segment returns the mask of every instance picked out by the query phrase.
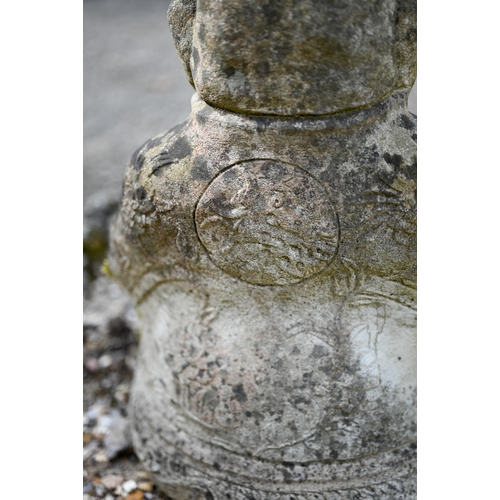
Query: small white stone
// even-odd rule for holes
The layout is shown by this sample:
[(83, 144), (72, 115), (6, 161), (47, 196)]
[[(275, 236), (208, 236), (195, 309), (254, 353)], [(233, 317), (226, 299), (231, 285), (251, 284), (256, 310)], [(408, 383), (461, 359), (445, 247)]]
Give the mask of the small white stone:
[(85, 358), (84, 365), (90, 372), (94, 372), (97, 371), (99, 367), (97, 359), (93, 357), (90, 357), (86, 359)]
[(106, 354), (104, 355), (102, 355), (98, 360), (98, 366), (103, 369), (109, 368), (112, 364), (113, 363), (113, 359), (110, 355)]
[(131, 480), (127, 481), (122, 484), (122, 488), (124, 492), (129, 493), (136, 489), (137, 489), (137, 484), (134, 480)]
[(117, 389), (114, 395), (115, 399), (120, 402), (125, 403), (127, 399), (129, 391), (129, 385), (127, 384), (121, 384), (119, 385), (118, 385)]
[(100, 416), (95, 427), (93, 428), (92, 433), (94, 435), (103, 435), (107, 434), (111, 425), (113, 419), (111, 415), (103, 415), (101, 416)]
[(111, 474), (103, 477), (101, 477), (101, 482), (108, 490), (112, 490), (116, 488), (117, 486), (123, 482), (123, 476)]
[(115, 497), (113, 495), (109, 494), (105, 496), (104, 499), (105, 500), (114, 500)]
[(101, 450), (94, 456), (94, 460), (98, 463), (105, 463), (109, 461), (109, 460), (105, 453)]
[(99, 404), (95, 404), (97, 405), (93, 405), (87, 410), (86, 415), (89, 420), (95, 420), (102, 414), (104, 410), (104, 406)]
[(119, 453), (131, 447), (132, 446), (130, 433), (130, 429), (128, 421), (126, 418), (122, 417), (119, 411), (113, 410), (111, 415), (112, 421), (108, 427), (106, 435), (104, 439), (104, 448), (107, 455), (110, 459), (114, 458)]
[(103, 497), (105, 492), (105, 488), (103, 485), (94, 483), (94, 491), (96, 496), (100, 498), (102, 498)]
[(152, 482), (148, 481), (139, 481), (137, 485), (138, 489), (139, 489), (146, 492), (152, 492), (154, 488), (154, 486)]
[(97, 447), (98, 447), (97, 443), (93, 441), (94, 442), (90, 442), (89, 445), (83, 448), (83, 459), (84, 461), (90, 457), (96, 450), (97, 452)]
[(108, 378), (104, 378), (101, 382), (101, 387), (103, 387), (105, 389), (109, 389), (112, 387), (113, 383), (111, 379), (107, 377)]

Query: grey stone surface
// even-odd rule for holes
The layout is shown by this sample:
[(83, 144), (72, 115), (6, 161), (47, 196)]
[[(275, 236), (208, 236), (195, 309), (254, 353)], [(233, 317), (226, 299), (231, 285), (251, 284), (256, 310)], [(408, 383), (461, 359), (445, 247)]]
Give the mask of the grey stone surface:
[[(372, 104), (396, 89), (411, 88), (415, 77), (416, 53), (413, 49), (416, 39), (416, 13), (413, 0), (376, 0), (369, 3), (356, 0), (327, 1), (323, 0), (297, 2), (293, 0), (283, 0), (237, 3), (232, 0), (207, 1), (173, 0), (170, 16), (170, 25), (189, 77), (203, 100), (213, 106), (238, 112), (286, 116), (301, 115), (321, 115)], [(193, 23), (196, 6), (196, 19)]]
[[(132, 435), (136, 452), (162, 488), (175, 500), (193, 499), (408, 500), (416, 497), (416, 116), (407, 110), (407, 98), (415, 77), (415, 2), (381, 0), (369, 6), (362, 2), (256, 1), (250, 5), (239, 0), (201, 1), (174, 1), (170, 19), (179, 53), (196, 88), (189, 119), (146, 142), (133, 155), (126, 172), (121, 207), (111, 233), (110, 270), (135, 300), (143, 329), (131, 398)], [(282, 49), (289, 41), (294, 50), (273, 60), (273, 46)], [(258, 58), (274, 65), (260, 74), (255, 63)], [(276, 82), (283, 82), (282, 94), (277, 93)]]

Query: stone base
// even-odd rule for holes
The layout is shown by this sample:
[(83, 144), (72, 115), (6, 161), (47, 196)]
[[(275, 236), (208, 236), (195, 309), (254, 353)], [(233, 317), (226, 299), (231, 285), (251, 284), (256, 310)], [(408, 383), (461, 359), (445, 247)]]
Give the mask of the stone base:
[(297, 463), (268, 461), (206, 442), (176, 427), (175, 420), (186, 420), (175, 407), (170, 407), (164, 415), (140, 394), (137, 381), (132, 403), (133, 435), (134, 445), (142, 462), (153, 474), (156, 484), (174, 500), (224, 500), (412, 500), (416, 499), (416, 444), (412, 443), (384, 453), (356, 460)]

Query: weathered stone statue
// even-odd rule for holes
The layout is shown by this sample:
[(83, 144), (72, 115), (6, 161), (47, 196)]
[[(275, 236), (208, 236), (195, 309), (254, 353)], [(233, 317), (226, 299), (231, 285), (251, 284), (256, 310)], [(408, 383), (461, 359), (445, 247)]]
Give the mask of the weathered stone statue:
[(161, 486), (174, 500), (223, 499), (293, 500), (415, 499), (416, 463), (416, 118), (406, 110), (407, 97), (415, 78), (416, 0), (173, 0), (169, 12), (170, 25), (180, 57), (195, 91), (189, 120), (149, 141), (135, 152), (125, 175), (122, 208), (112, 230), (110, 269), (135, 298), (143, 329), (131, 405), (135, 449)]

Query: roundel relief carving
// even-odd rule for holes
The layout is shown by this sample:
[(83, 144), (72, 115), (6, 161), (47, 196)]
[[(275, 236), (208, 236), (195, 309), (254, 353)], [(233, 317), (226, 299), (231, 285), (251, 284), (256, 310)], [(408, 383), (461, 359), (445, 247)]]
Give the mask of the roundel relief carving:
[(297, 283), (320, 272), (333, 258), (338, 244), (338, 225), (334, 208), (323, 186), (309, 174), (298, 167), (272, 160), (253, 160), (234, 165), (223, 172), (212, 181), (200, 199), (195, 212), (195, 220), (199, 238), (213, 261), (220, 269), (248, 283), (262, 285), (284, 285)]

